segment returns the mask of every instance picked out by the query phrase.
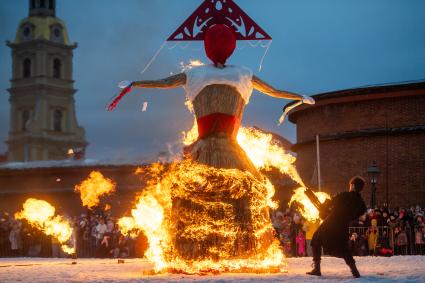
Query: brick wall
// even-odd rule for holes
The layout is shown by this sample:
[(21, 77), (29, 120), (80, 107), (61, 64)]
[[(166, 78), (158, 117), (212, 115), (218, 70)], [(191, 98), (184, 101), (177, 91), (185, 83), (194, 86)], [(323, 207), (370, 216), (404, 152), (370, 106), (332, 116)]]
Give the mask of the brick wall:
[[(425, 126), (425, 88), (422, 95), (397, 97), (399, 93), (387, 98), (378, 100), (350, 101), (328, 105), (323, 97), (315, 107), (297, 112), (292, 119), (297, 124), (297, 145), (293, 148), (297, 153), (297, 167), (303, 180), (312, 187), (316, 186), (315, 174), (316, 158), (316, 146), (314, 142), (316, 133), (326, 138), (320, 144), (322, 189), (333, 194), (348, 189), (348, 180), (355, 175), (360, 175), (367, 178), (367, 168), (375, 161), (381, 172), (378, 177), (377, 190), (377, 204), (384, 204), (387, 200), (391, 206), (402, 205), (425, 204), (425, 130), (409, 131), (401, 130), (395, 133), (383, 134), (372, 134), (347, 137), (337, 133), (358, 133), (365, 130), (399, 128), (416, 126)], [(365, 202), (370, 203), (370, 184), (368, 183), (364, 193)]]

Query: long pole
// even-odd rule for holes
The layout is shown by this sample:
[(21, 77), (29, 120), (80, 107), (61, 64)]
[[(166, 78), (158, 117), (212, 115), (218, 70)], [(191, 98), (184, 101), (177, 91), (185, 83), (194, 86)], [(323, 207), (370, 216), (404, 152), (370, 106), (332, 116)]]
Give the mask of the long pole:
[(319, 136), (317, 133), (316, 138), (316, 145), (317, 163), (317, 168), (318, 186), (318, 190), (321, 191), (321, 176), (320, 159), (320, 147), (319, 140)]
[(376, 187), (375, 183), (372, 183), (372, 187), (371, 202), (371, 209), (374, 209), (375, 208), (376, 200), (376, 189), (375, 185)]

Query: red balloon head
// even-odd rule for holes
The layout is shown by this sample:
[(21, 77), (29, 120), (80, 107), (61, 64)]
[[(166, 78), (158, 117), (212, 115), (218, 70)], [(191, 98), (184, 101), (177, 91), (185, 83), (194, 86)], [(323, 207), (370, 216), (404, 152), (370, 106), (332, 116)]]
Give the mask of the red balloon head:
[(224, 65), (227, 59), (231, 56), (233, 52), (236, 47), (236, 37), (233, 30), (226, 25), (222, 24), (218, 24), (209, 28), (206, 32), (204, 39), (204, 44), (207, 57), (216, 65), (220, 63)]

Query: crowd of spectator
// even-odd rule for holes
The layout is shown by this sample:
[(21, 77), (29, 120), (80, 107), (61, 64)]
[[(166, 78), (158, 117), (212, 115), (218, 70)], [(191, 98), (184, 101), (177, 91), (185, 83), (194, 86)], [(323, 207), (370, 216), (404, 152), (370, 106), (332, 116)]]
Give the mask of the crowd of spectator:
[(301, 257), (307, 255), (308, 243), (309, 243), (308, 234), (310, 227), (309, 223), (302, 217), (300, 213), (296, 211), (293, 207), (287, 209), (284, 211), (275, 211), (271, 213), (272, 224), (275, 229), (275, 235), (279, 240), (284, 253), (288, 257)]
[(390, 209), (385, 207), (374, 209), (369, 209), (368, 212), (357, 220), (350, 224), (350, 247), (354, 255), (388, 255), (425, 254), (425, 209), (419, 206), (414, 207)]
[[(408, 209), (402, 208), (391, 209), (385, 207), (374, 209), (369, 209), (366, 214), (350, 224), (348, 242), (353, 254), (358, 256), (373, 255), (390, 255), (425, 254), (425, 208), (417, 206)], [(76, 248), (76, 256), (81, 257), (117, 258), (134, 257), (142, 257), (147, 247), (147, 240), (142, 233), (135, 239), (122, 235), (114, 217), (102, 211), (97, 213), (82, 214), (78, 217), (68, 218), (74, 227), (71, 242)], [(66, 256), (55, 239), (30, 226), (24, 221), (19, 221), (7, 213), (2, 213), (0, 220), (0, 256), (60, 257)], [(313, 234), (319, 224), (306, 221), (295, 208), (295, 206), (282, 211), (274, 211), (271, 215), (271, 219), (282, 248), (286, 256), (304, 256), (311, 255), (309, 244)]]
[[(425, 208), (417, 206), (408, 208), (395, 208), (393, 209), (385, 207), (370, 209), (357, 220), (350, 223), (348, 242), (353, 255), (359, 256), (374, 255), (391, 256), (389, 255), (425, 254)], [(309, 250), (309, 244), (313, 234), (319, 223), (311, 223), (305, 220), (295, 208), (291, 207), (281, 211), (276, 211), (271, 214), (272, 222), (276, 232), (276, 236), (279, 240), (285, 255), (294, 257), (310, 255)]]
[[(81, 257), (113, 258), (142, 257), (147, 247), (147, 239), (141, 234), (135, 239), (122, 235), (116, 222), (116, 219), (106, 213), (100, 212), (101, 213), (82, 214), (78, 217), (74, 217), (68, 218), (71, 223), (73, 230), (72, 238), (70, 240), (70, 244), (76, 248), (76, 256)], [(0, 222), (0, 256), (19, 256), (42, 257), (63, 257), (67, 256), (61, 249), (59, 244), (54, 238), (47, 236), (39, 230), (30, 226), (24, 221), (19, 221), (7, 213), (3, 213)]]

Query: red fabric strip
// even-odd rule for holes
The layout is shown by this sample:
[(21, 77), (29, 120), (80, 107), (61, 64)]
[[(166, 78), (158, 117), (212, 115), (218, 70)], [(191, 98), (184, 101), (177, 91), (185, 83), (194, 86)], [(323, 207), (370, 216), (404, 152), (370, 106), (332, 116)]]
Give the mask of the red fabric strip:
[(108, 111), (113, 111), (118, 104), (121, 99), (128, 93), (132, 90), (132, 86), (131, 85), (123, 89), (120, 93), (113, 101), (108, 107)]
[(240, 124), (239, 118), (233, 115), (226, 114), (222, 113), (214, 113), (197, 119), (198, 129), (198, 138), (201, 139), (206, 137), (212, 134), (219, 133), (225, 133), (232, 137), (236, 137)]

